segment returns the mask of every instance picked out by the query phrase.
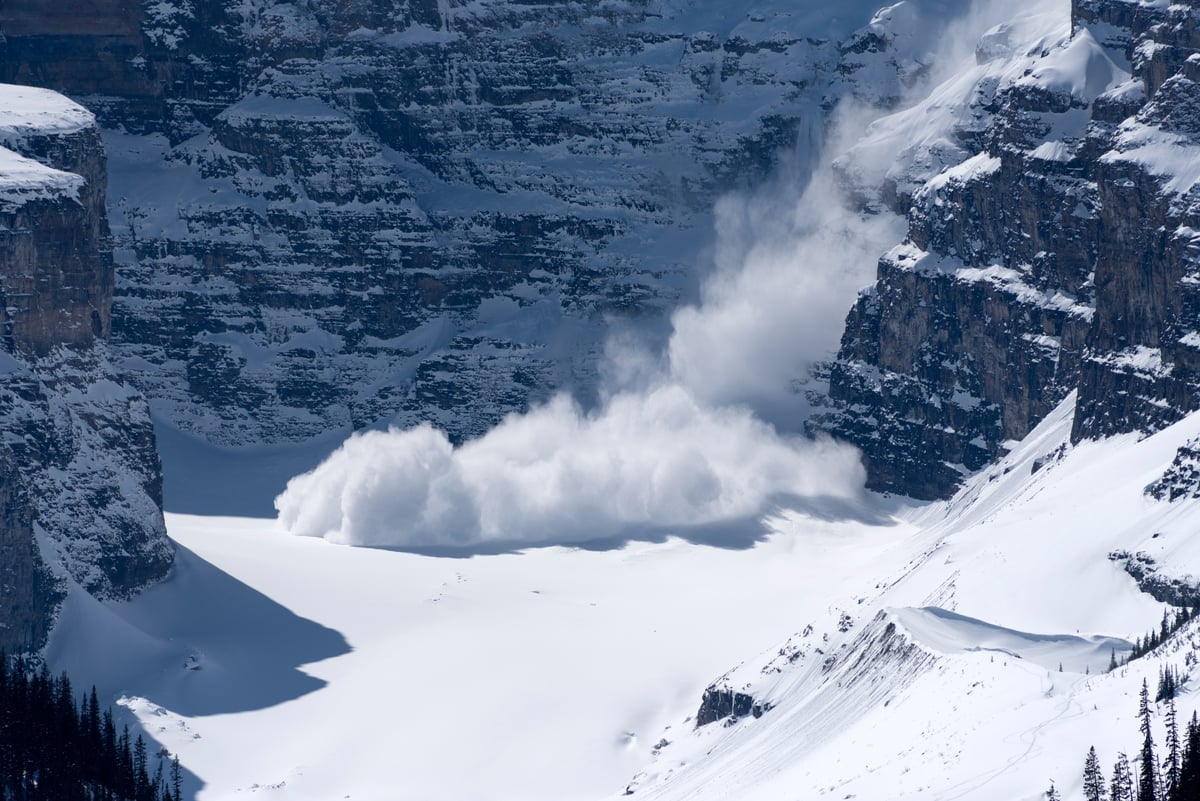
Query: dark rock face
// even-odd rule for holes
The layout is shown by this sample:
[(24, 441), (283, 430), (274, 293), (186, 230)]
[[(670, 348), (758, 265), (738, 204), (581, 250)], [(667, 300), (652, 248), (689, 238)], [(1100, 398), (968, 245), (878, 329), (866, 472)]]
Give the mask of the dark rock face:
[(59, 578), (76, 583), (97, 597), (128, 597), (166, 575), (173, 560), (161, 513), (162, 481), (148, 407), (143, 397), (120, 383), (107, 360), (103, 344), (86, 350), (62, 347), (42, 359), (8, 358), (0, 379), (0, 428), (6, 440), (5, 456), (18, 466), (19, 485), (33, 507), (33, 521), (44, 536), (43, 557)]
[(1126, 573), (1137, 582), (1140, 590), (1161, 602), (1179, 607), (1195, 608), (1200, 602), (1200, 582), (1193, 576), (1176, 577), (1164, 574), (1153, 557), (1143, 552), (1132, 554), (1126, 551), (1115, 551), (1109, 554), (1109, 560), (1121, 563)]
[(700, 727), (725, 718), (741, 718), (751, 715), (755, 718), (760, 718), (771, 706), (758, 704), (751, 695), (715, 686), (705, 689), (696, 718), (696, 726)]
[(164, 2), (120, 6), (96, 0), (97, 36), (48, 7), (0, 11), (0, 77), (51, 86), (83, 100), (100, 115), (113, 167), (111, 209), (119, 279), (113, 313), (114, 356), (164, 417), (183, 429), (222, 444), (291, 441), (387, 419), (405, 425), (428, 419), (461, 440), (563, 387), (586, 392), (595, 381), (607, 318), (661, 319), (690, 286), (693, 259), (710, 228), (708, 212), (717, 193), (761, 179), (778, 151), (802, 137), (820, 139), (827, 100), (870, 72), (866, 99), (885, 104), (921, 76), (882, 23), (847, 45), (782, 33), (773, 12), (753, 14), (710, 32), (685, 6), (589, 2), (560, 5), (318, 2), (295, 4)]
[[(1035, 56), (1020, 79), (979, 82), (953, 145), (968, 157), (936, 176), (905, 182), (914, 189), (882, 196), (909, 217), (909, 240), (881, 259), (877, 283), (851, 311), (838, 359), (830, 372), (834, 411), (822, 420), (823, 427), (863, 448), (873, 488), (928, 499), (947, 496), (964, 476), (1004, 452), (1005, 442), (1021, 438), (1073, 390), (1078, 390), (1074, 439), (1155, 430), (1200, 407), (1195, 260), (1195, 189), (1139, 148), (1152, 137), (1167, 137), (1181, 159), (1194, 147), (1200, 100), (1188, 58), (1197, 52), (1195, 12), (1180, 6), (1156, 10), (1121, 0), (1076, 2), (1072, 39)], [(1088, 84), (1069, 86), (1048, 77), (1066, 57), (1087, 64)]]
[[(113, 265), (105, 205), (106, 169), (99, 133), (88, 112), (49, 92), (28, 101), (19, 87), (0, 87), (0, 294), (2, 298), (0, 360), (0, 544), (5, 576), (0, 593), (0, 647), (12, 652), (37, 650), (45, 640), (61, 598), (73, 583), (100, 597), (126, 597), (164, 576), (173, 562), (161, 512), (162, 481), (146, 400), (120, 382), (108, 360), (106, 340), (110, 332), (113, 289)], [(35, 111), (22, 118), (21, 106)]]
[(6, 202), (0, 210), (0, 261), (7, 267), (0, 279), (0, 318), (7, 350), (42, 357), (60, 345), (89, 346), (98, 339), (107, 339), (110, 333), (113, 274), (110, 235), (105, 210), (106, 162), (98, 130), (93, 126), (62, 133), (22, 129), (0, 130), (0, 144), (45, 165), (82, 177), (76, 202), (64, 202), (58, 197), (39, 197), (22, 203)]
[(35, 512), (16, 456), (9, 451), (0, 454), (0, 563), (4, 581), (0, 585), (0, 619), (3, 623), (0, 633), (0, 644), (11, 653), (40, 647), (52, 623), (54, 611), (64, 595), (42, 557), (37, 544), (33, 524)]
[(1200, 442), (1191, 441), (1177, 449), (1176, 455), (1171, 464), (1160, 478), (1150, 484), (1145, 491), (1146, 495), (1157, 500), (1172, 502), (1183, 500), (1200, 498)]

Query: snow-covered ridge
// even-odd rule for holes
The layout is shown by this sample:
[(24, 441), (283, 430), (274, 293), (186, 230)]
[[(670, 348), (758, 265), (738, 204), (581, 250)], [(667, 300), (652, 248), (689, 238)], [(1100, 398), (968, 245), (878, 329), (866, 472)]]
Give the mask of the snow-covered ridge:
[(64, 198), (77, 201), (85, 182), (82, 176), (52, 168), (0, 146), (0, 210), (10, 212), (31, 201), (38, 200), (56, 200)]
[[(968, 132), (982, 133), (990, 121), (988, 110), (1004, 92), (1020, 82), (1041, 86), (1033, 74), (1044, 52), (1054, 52), (1066, 45), (1074, 48), (1065, 2), (1017, 9), (1015, 15), (986, 32), (976, 43), (974, 64), (963, 65), (911, 105), (871, 124), (863, 136), (836, 162), (841, 173), (855, 191), (873, 199), (890, 185), (901, 196), (913, 195), (930, 181), (929, 193), (956, 179), (968, 181), (978, 169), (987, 168), (981, 175), (989, 174), (997, 167), (996, 154), (984, 152), (973, 154), (962, 142)], [(1076, 87), (1063, 85), (1068, 94)], [(1095, 48), (1079, 46), (1093, 54)]]
[[(1155, 567), (1163, 583), (1200, 574), (1200, 545), (1190, 534), (1200, 521), (1200, 506), (1183, 494), (1175, 503), (1147, 499), (1143, 488), (1170, 468), (1176, 449), (1190, 447), (1200, 429), (1199, 414), (1144, 440), (1129, 436), (1071, 447), (1071, 398), (1001, 462), (970, 480), (951, 501), (902, 514), (918, 531), (908, 540), (912, 561), (890, 577), (866, 570), (877, 582), (848, 617), (834, 614), (721, 680), (757, 703), (762, 714), (699, 728), (659, 749), (632, 789), (655, 799), (786, 798), (798, 788), (845, 797), (1012, 799), (1036, 797), (1053, 779), (1065, 799), (1079, 799), (1082, 756), (1094, 744), (1108, 766), (1119, 751), (1134, 753), (1138, 734), (1132, 720), (1141, 683), (1147, 677), (1153, 689), (1163, 667), (1181, 670), (1189, 685), (1195, 675), (1195, 624), (1157, 651), (1109, 674), (1111, 660), (1123, 661), (1137, 638), (1159, 625), (1162, 610), (1109, 555), (1127, 550)], [(1191, 692), (1176, 699), (1183, 718), (1200, 704)], [(1161, 739), (1162, 706), (1156, 711), (1156, 738)], [(867, 696), (859, 676), (873, 675)]]
[(79, 175), (59, 170), (14, 151), (21, 150), (34, 138), (69, 136), (97, 128), (95, 118), (91, 112), (59, 93), (39, 88), (0, 83), (0, 208), (11, 211), (32, 200), (78, 199), (86, 180)]
[(1049, 671), (1057, 670), (1059, 666), (1072, 673), (1085, 673), (1094, 666), (1097, 670), (1108, 663), (1114, 652), (1119, 659), (1127, 656), (1133, 645), (1127, 640), (1099, 635), (1082, 636), (1065, 634), (1049, 635), (1016, 631), (935, 607), (913, 608), (889, 609), (888, 614), (913, 640), (929, 651), (946, 655), (980, 652), (992, 652), (1028, 661)]
[(1104, 162), (1113, 164), (1124, 162), (1139, 165), (1151, 174), (1164, 180), (1163, 188), (1169, 192), (1182, 195), (1190, 191), (1200, 180), (1200, 144), (1185, 136), (1141, 123), (1130, 119), (1121, 129), (1115, 148), (1102, 156)]
[(70, 135), (96, 126), (94, 113), (57, 92), (34, 87), (0, 83), (0, 144), (7, 144), (34, 135)]

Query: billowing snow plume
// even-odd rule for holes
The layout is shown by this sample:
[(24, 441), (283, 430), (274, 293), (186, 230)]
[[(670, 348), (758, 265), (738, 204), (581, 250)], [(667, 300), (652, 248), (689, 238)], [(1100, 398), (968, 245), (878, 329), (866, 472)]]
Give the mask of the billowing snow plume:
[(428, 426), (355, 435), (316, 470), (292, 479), (276, 503), (281, 523), (290, 532), (349, 544), (386, 547), (473, 546), (483, 543), (565, 543), (733, 521), (758, 516), (782, 496), (854, 498), (866, 481), (857, 451), (847, 446), (780, 434), (766, 419), (796, 428), (804, 402), (800, 384), (815, 360), (828, 358), (837, 345), (841, 320), (859, 288), (870, 281), (878, 254), (899, 236), (902, 221), (890, 216), (864, 218), (841, 209), (822, 169), (803, 198), (761, 195), (728, 197), (718, 207), (715, 263), (699, 304), (678, 310), (666, 357), (647, 352), (639, 343), (616, 339), (609, 347), (610, 395), (590, 413), (563, 395), (523, 416), (511, 416), (485, 436), (455, 448), (443, 433)]
[(716, 206), (717, 238), (714, 273), (705, 281), (700, 304), (680, 308), (674, 316), (668, 357), (671, 377), (706, 403), (718, 405), (737, 403), (749, 405), (758, 415), (792, 429), (807, 407), (801, 390), (814, 362), (830, 358), (837, 347), (847, 309), (852, 305), (857, 291), (872, 280), (879, 255), (903, 235), (903, 220), (893, 215), (864, 216), (847, 212), (837, 201), (838, 194), (827, 169), (819, 171), (802, 197), (781, 197), (779, 192), (726, 197)]
[(612, 536), (640, 526), (694, 526), (756, 515), (777, 495), (848, 497), (864, 482), (856, 452), (827, 441), (786, 440), (744, 410), (702, 407), (682, 386), (664, 385), (644, 393), (616, 395), (598, 414), (589, 415), (564, 396), (523, 416), (511, 416), (486, 436), (455, 449), (443, 433), (425, 425), (408, 431), (370, 432), (354, 436), (316, 470), (293, 479), (277, 501), (281, 521), (291, 532), (360, 545), (387, 546), (469, 545), (484, 542), (571, 542)]
[[(842, 207), (832, 180), (832, 162), (882, 113), (847, 102), (829, 140), (811, 131), (809, 152), (797, 152), (801, 185), (780, 180), (755, 194), (728, 197), (717, 206), (714, 263), (696, 305), (683, 307), (673, 317), (673, 333), (665, 354), (649, 353), (637, 343), (613, 342), (608, 396), (595, 411), (584, 411), (567, 397), (507, 420), (483, 437), (455, 448), (443, 434), (427, 426), (355, 435), (317, 469), (293, 479), (275, 502), (283, 526), (293, 533), (359, 545), (405, 547), (562, 543), (733, 521), (759, 515), (782, 496), (854, 498), (865, 480), (857, 453), (850, 447), (778, 433), (798, 429), (805, 413), (804, 384), (814, 362), (831, 357), (857, 290), (871, 281), (878, 255), (903, 236), (903, 221), (891, 215), (864, 215)], [(957, 17), (953, 36), (937, 37), (937, 24), (917, 25), (909, 2), (887, 8), (874, 18), (871, 31), (897, 25), (893, 57), (915, 76), (942, 58), (975, 60), (973, 42), (1019, 1), (976, 4), (982, 11)]]

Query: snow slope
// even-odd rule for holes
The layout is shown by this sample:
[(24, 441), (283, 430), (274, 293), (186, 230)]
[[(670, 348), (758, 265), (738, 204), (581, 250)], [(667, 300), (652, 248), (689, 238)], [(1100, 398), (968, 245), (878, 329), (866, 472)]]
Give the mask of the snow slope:
[(597, 798), (620, 788), (637, 769), (662, 727), (695, 711), (699, 688), (741, 654), (754, 652), (835, 604), (845, 606), (865, 563), (878, 562), (898, 568), (907, 552), (894, 546), (906, 525), (876, 527), (791, 514), (756, 530), (726, 535), (726, 548), (673, 539), (602, 550), (556, 548), (454, 559), (342, 547), (277, 532), (270, 521), (170, 516), (170, 530), (181, 547), (174, 576), (134, 602), (104, 607), (72, 597), (49, 649), (52, 663), (126, 701), (154, 738), (173, 751), (205, 786), (201, 799), (235, 798), (254, 788), (275, 787), (272, 797), (302, 799), (361, 798), (554, 800)]
[[(1143, 677), (1155, 680), (1162, 663), (1182, 668), (1194, 634), (1187, 631), (1158, 655), (1105, 675), (1108, 659), (1158, 622), (1164, 606), (1145, 595), (1108, 555), (1114, 548), (1167, 554), (1172, 570), (1200, 572), (1200, 544), (1184, 536), (1200, 521), (1196, 502), (1155, 502), (1142, 491), (1168, 467), (1178, 447), (1200, 433), (1200, 415), (1140, 442), (1130, 436), (1069, 448), (1070, 400), (1000, 464), (974, 478), (952, 502), (924, 507), (822, 508), (782, 511), (757, 527), (579, 548), (556, 547), (458, 557), (347, 547), (285, 535), (269, 520), (169, 516), (170, 531), (181, 547), (174, 576), (132, 603), (102, 605), (76, 594), (68, 604), (49, 650), (50, 660), (129, 707), (155, 739), (180, 755), (203, 799), (235, 798), (256, 790), (274, 798), (595, 799), (624, 793), (659, 799), (909, 798), (1034, 799), (1052, 780), (1076, 798), (1083, 754), (1094, 743), (1107, 767), (1118, 750), (1136, 751), (1136, 695)], [(720, 680), (770, 706), (760, 718), (693, 727), (702, 690), (722, 671), (754, 652), (764, 652)], [(1200, 700), (1185, 691), (1179, 714), (1189, 716)]]
[[(1136, 752), (1136, 698), (1144, 677), (1154, 686), (1163, 664), (1188, 670), (1195, 661), (1195, 631), (1190, 628), (1158, 652), (1110, 674), (1104, 672), (1114, 651), (1119, 659), (1134, 639), (1157, 625), (1163, 606), (1146, 596), (1107, 554), (1115, 550), (1150, 551), (1177, 573), (1195, 572), (1200, 544), (1188, 536), (1200, 520), (1200, 506), (1153, 501), (1143, 491), (1171, 462), (1177, 448), (1200, 431), (1197, 415), (1142, 442), (1131, 436), (1069, 447), (1072, 398), (997, 466), (974, 477), (952, 501), (900, 515), (917, 531), (910, 544), (923, 543), (914, 562), (880, 582), (880, 591), (864, 602), (871, 623), (832, 634), (823, 660), (795, 646), (802, 636), (725, 676), (721, 683), (772, 707), (762, 718), (700, 728), (662, 752), (636, 780), (637, 795), (659, 799), (776, 799), (836, 793), (838, 798), (1035, 799), (1055, 779), (1065, 798), (1080, 797), (1082, 758), (1094, 744), (1107, 770), (1119, 751)], [(1180, 698), (1180, 717), (1189, 717), (1200, 701), (1188, 692)], [(801, 656), (785, 665), (777, 657), (783, 651)]]

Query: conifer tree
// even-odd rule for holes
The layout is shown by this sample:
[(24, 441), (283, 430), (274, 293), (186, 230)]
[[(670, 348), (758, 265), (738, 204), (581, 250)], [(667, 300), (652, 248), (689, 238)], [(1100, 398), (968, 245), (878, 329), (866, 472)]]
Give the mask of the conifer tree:
[(1113, 770), (1110, 795), (1111, 801), (1135, 801), (1133, 776), (1128, 763), (1128, 758), (1123, 752), (1118, 754)]
[(164, 793), (169, 793), (165, 785), (162, 759), (160, 757), (153, 779), (151, 780), (152, 790), (149, 795), (150, 801), (155, 801), (163, 798)]
[(170, 776), (171, 791), (175, 801), (182, 801), (182, 773), (177, 753), (172, 759), (171, 765)]
[(1083, 790), (1086, 801), (1106, 801), (1107, 796), (1104, 778), (1094, 746), (1089, 749), (1085, 762), (1083, 773)]
[(1139, 703), (1139, 716), (1143, 740), (1141, 752), (1137, 788), (1137, 801), (1158, 801), (1158, 781), (1156, 767), (1156, 760), (1151, 727), (1149, 694), (1147, 682), (1143, 680)]
[(1180, 775), (1180, 801), (1189, 801), (1200, 800), (1200, 723), (1195, 712), (1187, 727), (1182, 752)]
[[(111, 710), (101, 710), (96, 692), (76, 698), (69, 676), (53, 676), (42, 666), (33, 674), (24, 660), (10, 660), (0, 653), (0, 799), (10, 801), (183, 801), (181, 793), (171, 794), (164, 778), (165, 767), (160, 759), (153, 781), (146, 774), (148, 756), (144, 738), (133, 744), (127, 726), (118, 738)], [(172, 766), (176, 787), (179, 787), (179, 769), (177, 761)]]
[(1181, 768), (1180, 741), (1177, 723), (1176, 705), (1173, 696), (1169, 703), (1167, 721), (1167, 739), (1166, 743), (1167, 753), (1163, 766), (1163, 779), (1164, 791), (1167, 801), (1180, 801), (1181, 796), (1180, 787), (1180, 772)]

